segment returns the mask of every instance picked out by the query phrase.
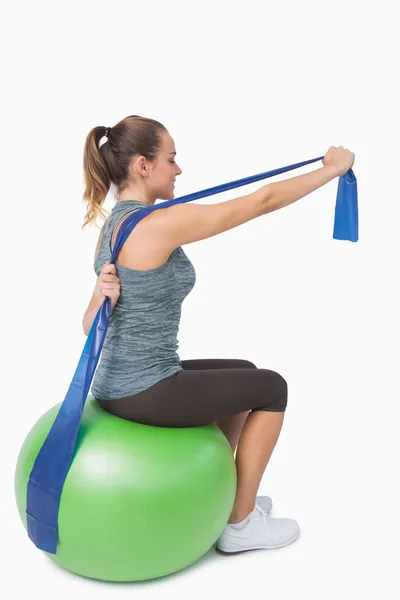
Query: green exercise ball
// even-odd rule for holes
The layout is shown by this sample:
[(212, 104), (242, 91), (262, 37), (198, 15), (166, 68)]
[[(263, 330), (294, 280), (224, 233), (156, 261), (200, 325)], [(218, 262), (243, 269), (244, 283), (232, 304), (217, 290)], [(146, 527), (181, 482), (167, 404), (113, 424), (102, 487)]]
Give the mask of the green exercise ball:
[[(58, 565), (77, 574), (105, 581), (125, 582), (142, 581), (167, 575), (185, 568), (200, 559), (214, 544), (222, 532), (229, 518), (236, 494), (236, 468), (230, 445), (222, 432), (215, 424), (184, 428), (163, 428), (135, 423), (113, 416), (102, 409), (93, 397), (89, 394), (84, 410), (71, 466), (64, 485), (59, 507), (58, 549), (56, 555), (44, 553)], [(28, 480), (37, 455), (53, 423), (61, 404), (58, 404), (45, 413), (30, 431), (19, 453), (15, 477), (15, 492), (19, 514), (26, 529), (26, 493)]]

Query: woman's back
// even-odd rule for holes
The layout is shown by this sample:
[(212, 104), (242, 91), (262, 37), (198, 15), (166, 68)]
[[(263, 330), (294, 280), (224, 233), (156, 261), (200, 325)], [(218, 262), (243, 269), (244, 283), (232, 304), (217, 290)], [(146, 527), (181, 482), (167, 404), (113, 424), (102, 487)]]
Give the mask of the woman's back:
[[(100, 361), (93, 380), (92, 393), (97, 399), (110, 400), (130, 396), (146, 389), (163, 379), (182, 369), (177, 351), (178, 347), (178, 335), (182, 302), (194, 287), (196, 279), (195, 269), (181, 247), (177, 247), (166, 262), (157, 268), (145, 270), (136, 270), (122, 265), (119, 261), (115, 260), (116, 271), (121, 283), (121, 293), (110, 319)], [(110, 259), (113, 233), (120, 222), (129, 214), (144, 207), (144, 203), (134, 200), (126, 200), (115, 205), (103, 228), (103, 233), (94, 263), (95, 273), (99, 274), (105, 262)]]

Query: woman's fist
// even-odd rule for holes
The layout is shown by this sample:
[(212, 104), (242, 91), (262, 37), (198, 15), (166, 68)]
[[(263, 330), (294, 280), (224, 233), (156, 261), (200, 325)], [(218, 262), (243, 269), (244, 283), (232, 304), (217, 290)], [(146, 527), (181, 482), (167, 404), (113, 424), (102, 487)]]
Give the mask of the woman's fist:
[(328, 150), (323, 159), (324, 166), (331, 166), (336, 168), (339, 176), (341, 176), (348, 172), (353, 165), (355, 160), (355, 154), (342, 146), (337, 147), (331, 146)]
[(108, 296), (111, 300), (111, 312), (112, 312), (119, 298), (120, 294), (120, 280), (116, 274), (116, 268), (114, 264), (110, 264), (110, 261), (107, 261), (104, 265), (97, 280), (96, 287), (96, 295), (101, 296)]

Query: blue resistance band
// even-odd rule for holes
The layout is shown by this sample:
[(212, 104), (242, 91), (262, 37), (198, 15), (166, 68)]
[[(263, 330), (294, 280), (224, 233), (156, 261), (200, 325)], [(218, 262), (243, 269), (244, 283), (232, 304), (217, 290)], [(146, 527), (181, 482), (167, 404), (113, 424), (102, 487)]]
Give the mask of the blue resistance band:
[[(39, 549), (52, 554), (57, 554), (59, 504), (64, 484), (71, 465), (82, 415), (88, 393), (100, 356), (109, 323), (111, 303), (111, 299), (106, 296), (95, 317), (72, 381), (50, 431), (38, 453), (27, 486), (27, 528), (29, 537)], [(119, 230), (110, 260), (113, 263), (126, 240), (138, 222), (154, 210), (162, 209), (175, 204), (188, 202), (252, 183), (322, 160), (324, 156), (231, 182), (144, 208), (130, 215), (122, 224)], [(341, 240), (358, 242), (358, 207), (357, 180), (351, 168), (344, 176), (340, 176), (337, 194), (333, 238)]]

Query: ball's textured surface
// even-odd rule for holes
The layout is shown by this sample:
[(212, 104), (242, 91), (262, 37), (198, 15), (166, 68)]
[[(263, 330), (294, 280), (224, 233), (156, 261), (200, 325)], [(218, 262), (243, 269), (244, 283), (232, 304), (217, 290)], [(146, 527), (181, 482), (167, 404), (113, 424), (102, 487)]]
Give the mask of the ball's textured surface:
[[(156, 578), (178, 571), (195, 562), (209, 550), (222, 532), (233, 507), (236, 490), (236, 468), (230, 445), (216, 424), (186, 428), (153, 427), (124, 420), (106, 413), (90, 394), (84, 409), (73, 460), (62, 492), (59, 513), (58, 547), (56, 555), (46, 554), (58, 565), (80, 575), (107, 581), (138, 581)], [(18, 510), (26, 529), (26, 488), (34, 462), (60, 408), (58, 404), (45, 413), (32, 428), (22, 446), (17, 463), (15, 479), (15, 488)]]

